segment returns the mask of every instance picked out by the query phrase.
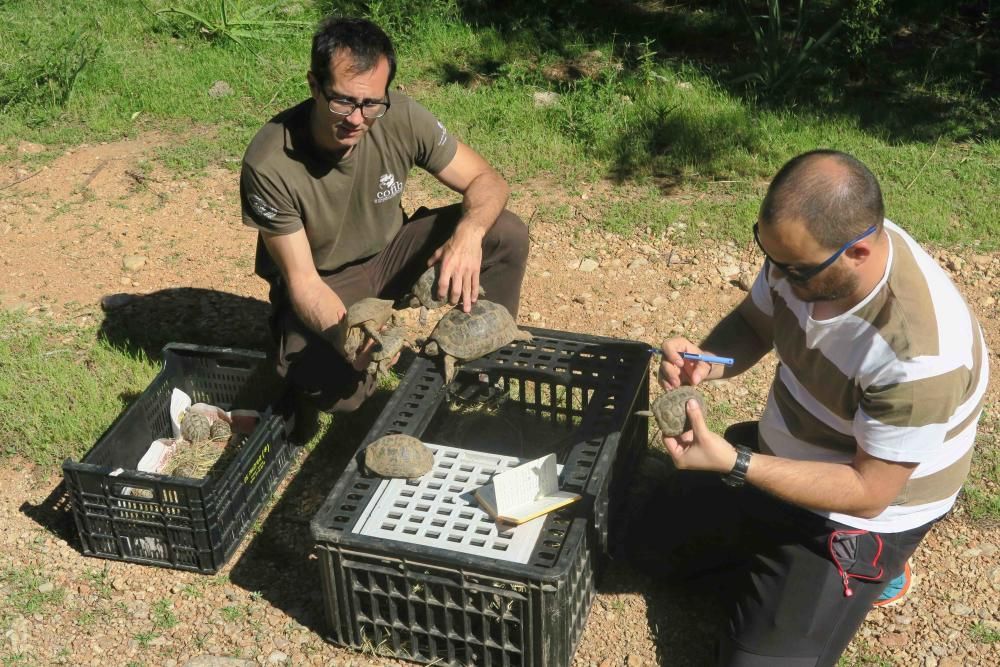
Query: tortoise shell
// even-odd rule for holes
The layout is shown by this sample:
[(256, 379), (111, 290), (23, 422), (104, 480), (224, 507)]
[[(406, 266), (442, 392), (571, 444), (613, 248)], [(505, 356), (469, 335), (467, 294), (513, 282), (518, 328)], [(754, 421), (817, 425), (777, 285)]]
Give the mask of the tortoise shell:
[(472, 307), (469, 313), (464, 313), (461, 307), (456, 307), (444, 315), (430, 335), (430, 340), (435, 341), (442, 352), (463, 361), (475, 359), (490, 353), (506, 345), (515, 339), (530, 340), (531, 335), (518, 329), (513, 318), (504, 306), (481, 298)]
[(231, 424), (223, 419), (218, 419), (210, 424), (210, 438), (213, 440), (228, 440), (232, 434)]
[(384, 477), (414, 479), (420, 477), (430, 471), (433, 465), (433, 454), (430, 448), (417, 438), (402, 434), (389, 434), (378, 439), (364, 449), (364, 465), (370, 474)]
[(360, 326), (364, 323), (374, 323), (374, 327), (378, 328), (388, 322), (392, 314), (393, 301), (371, 297), (362, 299), (354, 303), (347, 309), (346, 324), (348, 328)]
[(210, 420), (206, 416), (189, 410), (185, 413), (181, 422), (181, 434), (184, 439), (190, 442), (198, 442), (208, 440), (211, 436), (211, 427)]
[(686, 407), (688, 400), (693, 399), (697, 401), (700, 407), (704, 410), (704, 401), (701, 395), (694, 387), (682, 386), (661, 395), (652, 403), (650, 413), (656, 420), (663, 435), (670, 437), (676, 437), (692, 428), (686, 412)]
[[(437, 284), (440, 278), (440, 272), (441, 264), (439, 263), (430, 267), (418, 278), (411, 291), (415, 301), (410, 303), (410, 307), (423, 307), (429, 309), (436, 309), (449, 303), (447, 298), (438, 300), (437, 295)], [(485, 296), (485, 290), (480, 286), (477, 293), (479, 297)]]
[(435, 297), (436, 291), (436, 285), (440, 275), (440, 264), (436, 264), (427, 269), (417, 280), (412, 289), (413, 295), (419, 303), (417, 304), (432, 310), (448, 304), (447, 299), (439, 300)]

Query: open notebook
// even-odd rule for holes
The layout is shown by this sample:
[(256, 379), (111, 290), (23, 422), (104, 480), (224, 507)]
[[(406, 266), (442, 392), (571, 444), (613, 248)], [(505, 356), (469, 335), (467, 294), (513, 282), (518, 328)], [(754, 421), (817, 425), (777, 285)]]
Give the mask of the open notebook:
[(559, 490), (558, 477), (555, 454), (550, 454), (528, 462), (494, 476), (489, 483), (476, 490), (475, 496), (483, 509), (496, 519), (507, 523), (521, 524), (546, 513), (553, 511), (577, 500), (582, 496), (575, 493)]

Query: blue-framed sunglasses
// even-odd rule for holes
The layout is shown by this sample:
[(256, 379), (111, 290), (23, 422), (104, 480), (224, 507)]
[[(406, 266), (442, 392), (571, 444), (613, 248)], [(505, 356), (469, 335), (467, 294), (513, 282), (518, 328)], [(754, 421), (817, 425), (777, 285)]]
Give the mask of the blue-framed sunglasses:
[(755, 241), (769, 263), (783, 273), (790, 282), (798, 284), (804, 284), (835, 262), (840, 255), (860, 241), (877, 231), (877, 225), (873, 225), (862, 233), (845, 243), (832, 255), (820, 264), (810, 267), (793, 266), (775, 261), (766, 252), (760, 242), (757, 222), (753, 226), (753, 233)]

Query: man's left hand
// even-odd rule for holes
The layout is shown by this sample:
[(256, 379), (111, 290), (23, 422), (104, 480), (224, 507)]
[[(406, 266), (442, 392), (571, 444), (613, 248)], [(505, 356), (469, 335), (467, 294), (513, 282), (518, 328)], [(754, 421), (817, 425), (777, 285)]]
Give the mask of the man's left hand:
[(730, 473), (736, 461), (736, 450), (728, 441), (708, 428), (701, 409), (695, 400), (688, 400), (686, 408), (692, 429), (675, 438), (663, 436), (663, 441), (677, 469), (702, 470)]
[(469, 313), (473, 303), (477, 300), (479, 292), (479, 277), (482, 260), (482, 236), (474, 230), (465, 228), (460, 222), (451, 238), (435, 252), (428, 262), (429, 267), (441, 261), (441, 268), (438, 286), (438, 298), (447, 299), (453, 306), (461, 302), (464, 312)]

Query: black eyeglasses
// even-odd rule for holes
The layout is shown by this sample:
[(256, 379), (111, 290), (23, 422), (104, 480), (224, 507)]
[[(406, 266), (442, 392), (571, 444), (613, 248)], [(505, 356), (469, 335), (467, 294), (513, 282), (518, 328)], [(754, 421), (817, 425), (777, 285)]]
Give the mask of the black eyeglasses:
[(866, 230), (843, 245), (832, 255), (822, 263), (811, 267), (798, 267), (778, 262), (771, 258), (763, 247), (759, 238), (758, 223), (754, 223), (753, 228), (753, 233), (755, 241), (767, 260), (771, 264), (785, 275), (789, 281), (798, 284), (804, 284), (836, 261), (839, 256), (851, 247), (877, 230), (877, 225), (873, 225)]
[(321, 91), (328, 104), (329, 109), (331, 113), (345, 117), (351, 115), (355, 109), (360, 109), (363, 117), (367, 119), (376, 119), (385, 115), (391, 105), (388, 100), (379, 101), (365, 100), (358, 102), (348, 99), (331, 95), (327, 95), (326, 91)]

